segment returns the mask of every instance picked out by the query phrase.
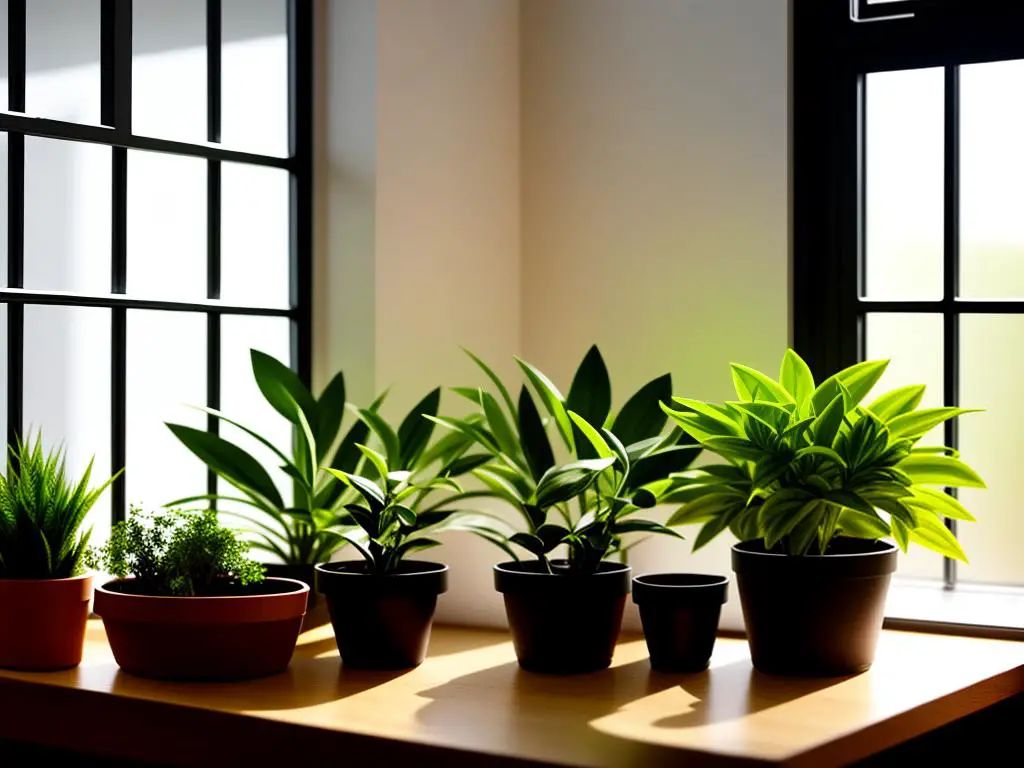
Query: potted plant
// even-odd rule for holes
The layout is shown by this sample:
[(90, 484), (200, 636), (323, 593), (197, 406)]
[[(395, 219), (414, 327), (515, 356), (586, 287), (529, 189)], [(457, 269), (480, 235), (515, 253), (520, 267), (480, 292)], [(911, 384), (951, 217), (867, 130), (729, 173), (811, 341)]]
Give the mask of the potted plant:
[(94, 611), (101, 617), (117, 664), (128, 672), (144, 677), (187, 680), (233, 680), (260, 677), (282, 671), (290, 662), (307, 606), (308, 586), (298, 580), (265, 577), (262, 566), (246, 557), (248, 546), (235, 531), (220, 526), (216, 511), (163, 510), (149, 515), (134, 507), (126, 520), (115, 523), (108, 543), (89, 553), (92, 566), (118, 577), (96, 589)]
[[(497, 388), (501, 401), (485, 389), (460, 388), (458, 392), (477, 404), (479, 411), (466, 419), (433, 418), (437, 422), (474, 439), (490, 458), (488, 463), (471, 471), (487, 488), (454, 497), (449, 503), (480, 493), (503, 499), (520, 512), (524, 527), (513, 534), (498, 526), (482, 525), (475, 532), (500, 546), (513, 560), (494, 566), (495, 587), (502, 592), (520, 666), (535, 671), (555, 673), (585, 672), (608, 667), (617, 638), (632, 571), (626, 563), (611, 560), (627, 551), (622, 537), (634, 533), (679, 535), (657, 522), (637, 517), (636, 513), (663, 502), (670, 491), (669, 475), (687, 468), (701, 451), (681, 428), (662, 435), (667, 419), (658, 405), (671, 396), (671, 376), (664, 375), (646, 384), (613, 415), (610, 377), (597, 346), (590, 349), (577, 369), (567, 396), (563, 396), (547, 376), (526, 361), (517, 361), (554, 424), (572, 460), (558, 465), (541, 416), (527, 387), (521, 388), (517, 404), (497, 375), (477, 357), (471, 356)], [(520, 561), (513, 544), (530, 552), (537, 559)], [(561, 547), (567, 556), (552, 557)]]
[[(278, 447), (252, 429), (214, 409), (199, 408), (217, 419), (246, 433), (272, 451), (280, 463), (279, 469), (292, 485), (291, 498), (286, 501), (268, 469), (264, 468), (251, 454), (221, 435), (178, 424), (167, 424), (184, 445), (239, 494), (198, 495), (172, 501), (168, 506), (186, 505), (198, 501), (220, 503), (224, 512), (245, 521), (255, 539), (251, 546), (277, 561), (265, 565), (268, 575), (299, 579), (313, 588), (315, 563), (325, 562), (346, 543), (337, 528), (339, 511), (359, 497), (327, 470), (360, 473), (365, 458), (356, 446), (367, 442), (370, 434), (369, 423), (386, 397), (379, 397), (338, 441), (346, 408), (346, 389), (343, 373), (336, 374), (317, 399), (288, 366), (254, 348), (251, 352), (253, 377), (267, 403), (292, 425), (291, 450)], [(441, 392), (437, 388), (420, 401), (398, 428), (404, 436), (403, 453), (396, 461), (396, 469), (407, 469), (422, 459), (433, 428), (422, 416), (437, 414)], [(450, 465), (466, 447), (452, 440), (426, 458), (444, 463), (451, 469), (464, 471)], [(241, 512), (239, 504), (251, 512)]]
[(0, 667), (40, 671), (76, 667), (81, 661), (92, 585), (90, 575), (83, 573), (83, 558), (91, 531), (81, 529), (87, 513), (112, 479), (96, 489), (89, 489), (92, 461), (78, 482), (68, 481), (63, 448), (44, 453), (40, 433), (34, 438), (10, 447), (6, 477), (0, 476)]
[(784, 356), (778, 381), (743, 365), (731, 366), (738, 400), (717, 404), (675, 397), (682, 409), (664, 408), (681, 427), (725, 462), (695, 469), (673, 479), (674, 494), (686, 502), (669, 520), (669, 525), (702, 524), (693, 547), (700, 548), (728, 528), (741, 541), (731, 550), (754, 666), (765, 672), (805, 675), (842, 675), (866, 670), (872, 662), (881, 625), (889, 582), (897, 562), (897, 548), (883, 539), (891, 537), (904, 552), (912, 541), (958, 561), (967, 558), (943, 519), (974, 520), (970, 514), (944, 487), (984, 487), (983, 480), (948, 447), (924, 447), (918, 442), (940, 423), (967, 412), (961, 408), (919, 408), (925, 386), (903, 386), (861, 405), (886, 368), (888, 361), (868, 361), (846, 368), (817, 385), (806, 363), (791, 349)]
[[(413, 463), (408, 460), (410, 439), (419, 442), (423, 432), (400, 428), (397, 432), (377, 413), (365, 410), (358, 412), (381, 441), (383, 453), (360, 443), (357, 448), (367, 461), (362, 475), (331, 468), (327, 470), (361, 497), (359, 503), (346, 504), (340, 520), (353, 526), (341, 534), (361, 554), (362, 560), (321, 563), (316, 566), (318, 588), (325, 596), (343, 665), (367, 669), (403, 669), (418, 666), (425, 658), (438, 595), (446, 591), (448, 565), (405, 559), (408, 555), (440, 545), (428, 535), (455, 530), (481, 530), (485, 516), (443, 509), (444, 500), (426, 508), (428, 499), (437, 492), (463, 491), (450, 475), (460, 467), (478, 463), (480, 459), (435, 461), (437, 457), (450, 455), (455, 444), (462, 453), (468, 446), (467, 440), (442, 439)], [(422, 418), (428, 440), (433, 424)], [(393, 469), (411, 465), (412, 469)]]

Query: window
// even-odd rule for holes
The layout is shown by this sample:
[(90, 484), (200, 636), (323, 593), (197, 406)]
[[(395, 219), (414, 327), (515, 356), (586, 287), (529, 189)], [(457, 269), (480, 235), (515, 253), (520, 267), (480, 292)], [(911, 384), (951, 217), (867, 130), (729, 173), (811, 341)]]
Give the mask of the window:
[(832, 371), (866, 357), (893, 357), (884, 384), (927, 383), (934, 405), (963, 405), (987, 410), (939, 429), (933, 440), (957, 447), (990, 484), (987, 491), (963, 491), (960, 496), (980, 520), (957, 531), (972, 561), (968, 566), (926, 555), (905, 557), (900, 574), (940, 581), (950, 591), (970, 590), (976, 585), (1024, 586), (1024, 560), (1020, 556), (1024, 519), (1016, 512), (1021, 482), (1016, 460), (1024, 448), (1016, 380), (1024, 344), (1024, 161), (1024, 109), (1018, 96), (1024, 86), (1024, 39), (1019, 34), (1024, 15), (1018, 4), (972, 0), (798, 0), (794, 6), (793, 176), (794, 242), (794, 343), (818, 371)]
[(64, 440), (70, 469), (79, 473), (95, 453), (97, 476), (127, 468), (92, 515), (98, 537), (135, 502), (161, 505), (175, 498), (215, 490), (216, 478), (175, 441), (162, 422), (173, 419), (217, 429), (217, 422), (182, 404), (221, 406), (274, 434), (274, 417), (261, 418), (248, 364), (248, 349), (255, 346), (290, 362), (304, 379), (309, 380), (312, 210), (312, 3), (299, 0), (0, 0), (0, 225), (0, 330), (6, 351), (0, 360), (0, 409), (9, 442), (30, 428), (41, 428), (48, 441)]

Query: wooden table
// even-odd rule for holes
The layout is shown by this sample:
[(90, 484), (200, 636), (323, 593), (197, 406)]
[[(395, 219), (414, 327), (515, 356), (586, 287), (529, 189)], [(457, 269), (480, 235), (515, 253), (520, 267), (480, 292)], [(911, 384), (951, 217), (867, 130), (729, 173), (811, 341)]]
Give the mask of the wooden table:
[(530, 764), (595, 766), (842, 765), (901, 743), (1024, 690), (1024, 643), (885, 631), (874, 668), (861, 676), (836, 680), (806, 680), (769, 677), (752, 671), (744, 640), (720, 638), (709, 673), (671, 676), (650, 671), (643, 639), (624, 637), (611, 670), (561, 679), (519, 671), (505, 632), (436, 627), (428, 662), (407, 673), (358, 672), (341, 668), (329, 625), (304, 633), (289, 672), (264, 680), (233, 684), (158, 683), (125, 675), (113, 663), (100, 623), (91, 624), (85, 658), (80, 669), (46, 674), (0, 672), (0, 738), (135, 760), (202, 765), (297, 765), (313, 759), (343, 766), (396, 765), (413, 759), (417, 765), (497, 766)]

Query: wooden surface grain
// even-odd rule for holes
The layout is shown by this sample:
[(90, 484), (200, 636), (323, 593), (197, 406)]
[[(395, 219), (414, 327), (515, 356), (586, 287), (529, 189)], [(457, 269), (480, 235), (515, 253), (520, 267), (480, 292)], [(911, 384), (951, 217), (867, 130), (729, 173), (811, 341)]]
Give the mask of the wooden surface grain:
[(885, 631), (875, 666), (866, 674), (844, 679), (803, 680), (763, 676), (752, 669), (744, 640), (720, 638), (709, 672), (685, 676), (651, 672), (643, 640), (625, 636), (608, 671), (570, 677), (549, 677), (519, 670), (506, 632), (436, 627), (428, 661), (416, 670), (401, 673), (346, 670), (340, 665), (329, 625), (304, 633), (289, 671), (263, 680), (229, 684), (163, 683), (131, 677), (116, 668), (99, 622), (91, 622), (84, 662), (77, 670), (41, 674), (0, 671), (0, 739), (15, 739), (156, 763), (210, 765), (332, 759), (344, 766), (412, 759), (428, 765), (500, 766), (530, 764), (592, 766), (843, 765), (920, 735), (1024, 690), (1024, 643)]

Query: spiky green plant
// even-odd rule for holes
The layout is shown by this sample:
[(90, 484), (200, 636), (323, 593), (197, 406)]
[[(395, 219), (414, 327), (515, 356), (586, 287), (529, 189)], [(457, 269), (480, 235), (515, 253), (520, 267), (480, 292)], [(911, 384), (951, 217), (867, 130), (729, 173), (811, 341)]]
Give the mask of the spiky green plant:
[(0, 476), (0, 579), (60, 579), (78, 575), (82, 570), (84, 554), (88, 545), (91, 529), (81, 530), (86, 515), (114, 478), (95, 489), (89, 489), (93, 461), (76, 483), (68, 481), (63, 447), (44, 452), (41, 433), (37, 433), (34, 440), (21, 441), (9, 449), (6, 477)]

